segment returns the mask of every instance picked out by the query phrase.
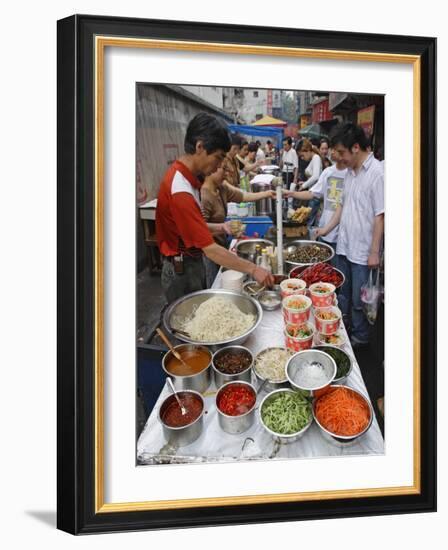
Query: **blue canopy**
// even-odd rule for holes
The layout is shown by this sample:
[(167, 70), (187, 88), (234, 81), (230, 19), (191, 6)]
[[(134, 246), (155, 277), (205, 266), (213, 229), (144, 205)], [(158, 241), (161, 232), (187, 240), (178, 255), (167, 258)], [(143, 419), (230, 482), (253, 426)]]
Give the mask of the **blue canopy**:
[(228, 127), (231, 132), (238, 133), (251, 136), (262, 137), (270, 137), (277, 140), (277, 146), (280, 150), (282, 146), (283, 134), (283, 128), (268, 126), (259, 126), (243, 125), (229, 124)]

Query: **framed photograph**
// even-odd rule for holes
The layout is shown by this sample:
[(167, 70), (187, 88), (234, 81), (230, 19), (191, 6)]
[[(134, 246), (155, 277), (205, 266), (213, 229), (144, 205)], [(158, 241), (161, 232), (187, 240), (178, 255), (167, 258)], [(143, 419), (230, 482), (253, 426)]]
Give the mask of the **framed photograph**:
[(76, 534), (436, 511), (436, 103), (436, 39), (429, 38), (75, 15), (58, 22), (58, 528)]

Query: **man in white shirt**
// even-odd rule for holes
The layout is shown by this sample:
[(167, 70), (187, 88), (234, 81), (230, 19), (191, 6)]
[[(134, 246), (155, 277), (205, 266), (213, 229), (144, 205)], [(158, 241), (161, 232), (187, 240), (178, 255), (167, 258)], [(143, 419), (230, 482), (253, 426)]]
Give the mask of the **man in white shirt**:
[(257, 140), (256, 143), (258, 147), (256, 155), (256, 161), (258, 161), (261, 163), (265, 161), (265, 154), (261, 146), (261, 142)]
[(327, 236), (339, 223), (339, 231), (337, 245), (337, 266), (344, 273), (346, 280), (338, 296), (340, 308), (343, 314), (351, 316), (351, 336), (352, 344), (359, 345), (368, 343), (369, 335), (369, 325), (362, 308), (361, 296), (361, 287), (368, 281), (370, 269), (379, 268), (384, 229), (384, 173), (383, 166), (367, 149), (367, 139), (362, 128), (348, 122), (332, 137), (331, 144), (348, 170), (345, 178), (342, 202), (327, 225), (316, 232), (318, 236)]
[(294, 189), (297, 183), (298, 169), (298, 157), (296, 152), (292, 146), (292, 139), (289, 137), (283, 140), (283, 152), (280, 163), (280, 167), (282, 171), (284, 186), (286, 189), (290, 189), (290, 184), (294, 183)]
[[(298, 191), (296, 192), (292, 191), (284, 193), (288, 197), (292, 197), (301, 200), (323, 199), (323, 210), (319, 222), (319, 227), (323, 228), (330, 222), (338, 206), (341, 204), (345, 177), (347, 172), (347, 167), (342, 162), (336, 151), (331, 149), (331, 157), (334, 164), (324, 170), (316, 183), (311, 190)], [(338, 233), (338, 225), (325, 235), (320, 238), (336, 250)]]

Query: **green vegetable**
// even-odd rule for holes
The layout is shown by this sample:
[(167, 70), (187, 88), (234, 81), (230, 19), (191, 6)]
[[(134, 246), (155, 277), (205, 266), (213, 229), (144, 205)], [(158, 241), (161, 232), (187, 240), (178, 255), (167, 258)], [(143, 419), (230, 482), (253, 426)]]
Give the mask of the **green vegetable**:
[(347, 375), (349, 371), (350, 367), (350, 360), (348, 356), (342, 351), (338, 349), (328, 347), (323, 347), (318, 349), (320, 349), (329, 355), (335, 360), (337, 367), (336, 380)]
[(282, 392), (264, 404), (261, 413), (263, 421), (269, 429), (278, 434), (289, 435), (300, 431), (308, 424), (311, 418), (311, 405), (308, 399), (302, 394), (298, 392)]

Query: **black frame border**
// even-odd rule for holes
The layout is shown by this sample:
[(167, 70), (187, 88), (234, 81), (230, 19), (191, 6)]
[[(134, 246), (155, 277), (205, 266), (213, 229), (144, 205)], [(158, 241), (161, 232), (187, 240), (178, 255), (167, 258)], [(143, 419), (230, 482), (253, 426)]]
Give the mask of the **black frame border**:
[[(79, 15), (58, 21), (57, 67), (58, 71), (57, 97), (58, 259), (57, 268), (58, 298), (57, 454), (57, 528), (76, 534), (257, 523), (436, 511), (436, 200), (436, 38), (264, 27)], [(356, 498), (286, 503), (257, 504), (149, 511), (95, 513), (95, 450), (94, 317), (94, 171), (94, 35), (243, 44), (253, 45), (415, 55), (421, 59), (421, 230), (426, 229), (421, 248), (421, 451), (421, 493), (414, 495)]]

